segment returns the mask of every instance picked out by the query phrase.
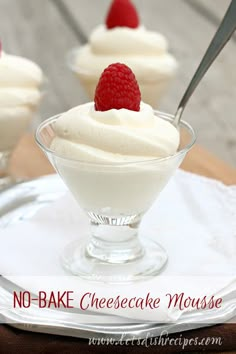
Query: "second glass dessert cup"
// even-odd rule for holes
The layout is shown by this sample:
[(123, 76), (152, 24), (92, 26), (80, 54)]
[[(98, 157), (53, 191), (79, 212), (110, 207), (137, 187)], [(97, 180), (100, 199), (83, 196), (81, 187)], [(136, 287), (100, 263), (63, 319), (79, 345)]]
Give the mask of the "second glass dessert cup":
[[(188, 123), (182, 121), (179, 128), (180, 136), (180, 145), (176, 154), (167, 157), (135, 162), (112, 164), (100, 164), (85, 162), (61, 156), (51, 149), (51, 143), (57, 135), (53, 125), (60, 116), (60, 114), (43, 122), (38, 128), (36, 134), (36, 140), (81, 207), (89, 217), (91, 226), (91, 233), (68, 245), (64, 251), (61, 258), (64, 268), (70, 273), (93, 281), (116, 282), (134, 281), (159, 274), (167, 263), (168, 257), (166, 251), (154, 240), (149, 239), (148, 235), (144, 235), (140, 239), (138, 231), (143, 216), (151, 206), (176, 170), (180, 165), (188, 152), (194, 144), (196, 139), (194, 131)], [(172, 122), (174, 117), (160, 112), (154, 112), (160, 118)]]
[(22, 136), (26, 132), (30, 125), (33, 119), (34, 112), (32, 112), (31, 116), (27, 115), (23, 116), (22, 114), (15, 117), (12, 114), (12, 117), (6, 116), (6, 119), (4, 116), (0, 118), (0, 191), (3, 190), (9, 186), (16, 183), (21, 180), (14, 177), (10, 174), (9, 169), (9, 165), (10, 159), (14, 150)]
[[(175, 77), (175, 73), (168, 73), (162, 72), (158, 78), (155, 78), (155, 75), (149, 75), (148, 77), (143, 75), (138, 75), (138, 72), (136, 72), (136, 76), (138, 81), (143, 101), (151, 106), (157, 110), (162, 98), (168, 90), (171, 83)], [(100, 77), (103, 70), (90, 70), (79, 66), (77, 62), (79, 57), (81, 53), (81, 48), (74, 48), (68, 53), (67, 60), (67, 65), (70, 70), (75, 74), (84, 90), (89, 100), (93, 100), (98, 82)], [(126, 60), (121, 60), (117, 58), (117, 62), (126, 62)], [(109, 64), (109, 60), (104, 64), (104, 68)]]

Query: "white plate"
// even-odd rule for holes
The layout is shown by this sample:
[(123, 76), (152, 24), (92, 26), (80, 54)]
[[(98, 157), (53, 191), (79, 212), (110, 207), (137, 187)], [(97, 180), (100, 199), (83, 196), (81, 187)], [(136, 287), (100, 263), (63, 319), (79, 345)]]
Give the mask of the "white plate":
[[(0, 277), (0, 297), (6, 304), (5, 309), (0, 309), (0, 321), (11, 325), (18, 328), (30, 331), (85, 338), (97, 337), (98, 338), (112, 338), (116, 340), (124, 339), (143, 338), (158, 336), (164, 332), (173, 333), (212, 325), (216, 323), (223, 323), (236, 316), (236, 301), (223, 308), (212, 311), (200, 311), (196, 314), (184, 313), (179, 322), (172, 324), (138, 323), (130, 324), (86, 324), (78, 323), (75, 313), (50, 309), (42, 314), (35, 305), (27, 309), (27, 317), (25, 311), (18, 309), (14, 309), (6, 305), (10, 303), (12, 291), (17, 289), (17, 285), (11, 283), (3, 277)], [(54, 201), (65, 193), (66, 189), (63, 183), (57, 175), (51, 175), (15, 185), (0, 193), (0, 227), (5, 228), (20, 221), (29, 219), (42, 207)]]

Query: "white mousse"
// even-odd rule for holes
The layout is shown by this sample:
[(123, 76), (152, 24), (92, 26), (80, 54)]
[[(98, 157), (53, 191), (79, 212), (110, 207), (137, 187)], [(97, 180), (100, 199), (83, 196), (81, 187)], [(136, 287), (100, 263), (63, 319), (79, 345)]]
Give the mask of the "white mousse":
[[(136, 112), (125, 109), (117, 110), (113, 109), (105, 112), (94, 111), (94, 103), (88, 103), (74, 108), (60, 116), (53, 124), (53, 128), (55, 135), (50, 147), (53, 151), (52, 160), (56, 168), (80, 204), (87, 212), (110, 216), (130, 216), (142, 214), (148, 209), (176, 169), (181, 161), (181, 157), (175, 154), (179, 145), (179, 132), (171, 123), (155, 115), (152, 109), (149, 105), (142, 103), (140, 111)], [(176, 155), (172, 158), (164, 158)]]
[(87, 162), (100, 163), (117, 163), (148, 160), (173, 155), (177, 150), (179, 143), (179, 134), (176, 128), (169, 122), (156, 117), (150, 105), (141, 102), (141, 107), (139, 112), (123, 109), (118, 110), (113, 109), (103, 112), (94, 110), (94, 103), (92, 102), (74, 108), (61, 115), (55, 124), (55, 129), (57, 137), (53, 140), (52, 147), (55, 151), (65, 157)]
[(117, 62), (124, 63), (132, 69), (139, 83), (143, 100), (151, 105), (155, 107), (161, 95), (172, 78), (176, 71), (177, 63), (174, 57), (168, 53), (168, 45), (164, 36), (159, 33), (148, 31), (145, 27), (141, 26), (135, 29), (124, 27), (116, 27), (108, 30), (105, 26), (101, 25), (93, 31), (87, 44), (78, 50), (76, 56), (74, 65), (91, 98), (94, 96), (94, 91), (98, 80), (102, 72), (109, 64)]
[(40, 88), (43, 78), (43, 74), (40, 68), (36, 64), (29, 60), (21, 57), (1, 53), (0, 58), (0, 152), (9, 151), (14, 147), (16, 143), (28, 126), (39, 104), (41, 96)]

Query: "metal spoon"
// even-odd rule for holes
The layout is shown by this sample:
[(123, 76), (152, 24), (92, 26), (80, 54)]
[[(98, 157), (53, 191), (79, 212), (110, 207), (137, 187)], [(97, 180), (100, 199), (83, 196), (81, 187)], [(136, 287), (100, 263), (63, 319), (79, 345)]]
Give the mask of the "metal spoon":
[(209, 68), (223, 48), (229, 40), (236, 29), (236, 0), (232, 0), (230, 5), (218, 29), (207, 50), (202, 60), (191, 81), (180, 102), (177, 110), (175, 116), (173, 124), (177, 127), (179, 124), (184, 110), (190, 97)]

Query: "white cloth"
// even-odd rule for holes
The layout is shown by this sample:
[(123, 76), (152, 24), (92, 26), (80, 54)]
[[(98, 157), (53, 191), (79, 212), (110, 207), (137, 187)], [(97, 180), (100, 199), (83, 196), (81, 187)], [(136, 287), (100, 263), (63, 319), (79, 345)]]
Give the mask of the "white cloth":
[[(0, 230), (0, 273), (6, 277), (15, 276), (18, 284), (34, 292), (44, 289), (58, 289), (59, 285), (76, 292), (78, 297), (86, 291), (96, 292), (97, 296), (115, 296), (120, 293), (143, 296), (150, 292), (153, 297), (165, 297), (166, 293), (184, 293), (192, 297), (217, 294), (226, 298), (231, 301), (229, 294), (236, 290), (236, 186), (225, 186), (220, 182), (188, 173), (178, 170), (177, 172), (151, 209), (145, 216), (141, 225), (140, 234), (156, 239), (167, 251), (169, 258), (168, 264), (161, 276), (131, 285), (127, 285), (116, 287), (114, 285), (90, 283), (75, 277), (60, 277), (66, 275), (60, 264), (59, 257), (64, 247), (73, 240), (86, 236), (89, 232), (89, 223), (87, 218), (79, 208), (71, 196), (67, 193), (55, 202), (43, 208), (30, 220), (24, 221)], [(148, 310), (143, 311), (135, 309), (104, 310), (104, 312), (121, 316), (132, 319), (152, 320), (165, 322), (179, 318), (183, 313), (175, 308), (167, 310), (165, 298), (158, 311)], [(46, 276), (41, 278), (40, 283), (38, 276)]]

